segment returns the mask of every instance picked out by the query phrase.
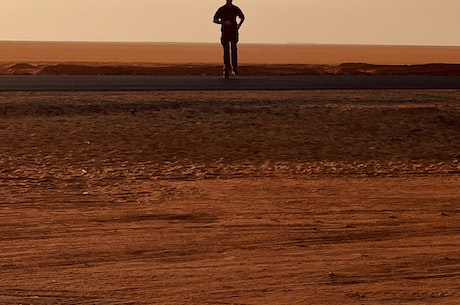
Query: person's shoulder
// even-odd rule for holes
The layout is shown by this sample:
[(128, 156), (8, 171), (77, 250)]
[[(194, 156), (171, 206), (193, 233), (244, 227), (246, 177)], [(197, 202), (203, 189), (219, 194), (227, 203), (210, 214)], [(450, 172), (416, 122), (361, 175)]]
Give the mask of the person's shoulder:
[(237, 6), (233, 5), (233, 7), (236, 11), (241, 12), (243, 11)]

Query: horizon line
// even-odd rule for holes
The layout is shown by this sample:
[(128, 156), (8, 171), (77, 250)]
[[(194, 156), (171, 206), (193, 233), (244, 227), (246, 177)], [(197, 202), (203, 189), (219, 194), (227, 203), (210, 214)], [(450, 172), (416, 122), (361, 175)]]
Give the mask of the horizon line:
[[(220, 42), (196, 42), (162, 41), (109, 41), (99, 40), (101, 41), (93, 40), (18, 40), (4, 40), (0, 39), (0, 43), (73, 43), (102, 44), (155, 44), (159, 45), (164, 44), (164, 45), (171, 44), (194, 45), (220, 45)], [(368, 43), (326, 43), (304, 42), (240, 42), (240, 44), (247, 45), (274, 45), (278, 46), (285, 45), (289, 46), (293, 45), (302, 46), (384, 46), (407, 47), (445, 47), (449, 48), (456, 47), (460, 47), (460, 45), (445, 45), (435, 44), (431, 45), (427, 44), (403, 44), (381, 43), (376, 44)]]

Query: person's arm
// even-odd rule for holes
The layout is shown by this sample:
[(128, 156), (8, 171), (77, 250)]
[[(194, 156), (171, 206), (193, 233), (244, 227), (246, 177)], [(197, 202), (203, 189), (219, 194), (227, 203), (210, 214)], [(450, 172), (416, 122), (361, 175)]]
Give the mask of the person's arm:
[(221, 17), (216, 14), (214, 17), (213, 22), (217, 24), (220, 24), (226, 26), (231, 26), (232, 24), (232, 22), (230, 21), (223, 21)]
[(213, 22), (217, 24), (222, 24), (222, 19), (220, 15), (220, 10), (218, 10), (215, 14), (213, 18)]
[(239, 10), (239, 12), (238, 16), (240, 20), (240, 22), (238, 24), (238, 28), (240, 28), (244, 22), (245, 20), (245, 16), (241, 10)]

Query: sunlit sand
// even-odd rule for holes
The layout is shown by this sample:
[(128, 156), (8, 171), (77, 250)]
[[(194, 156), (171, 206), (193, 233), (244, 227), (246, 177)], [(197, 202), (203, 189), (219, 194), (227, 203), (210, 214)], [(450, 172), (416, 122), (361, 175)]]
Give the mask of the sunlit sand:
[[(221, 47), (216, 44), (206, 44), (100, 43), (2, 42), (0, 46), (0, 74), (94, 74), (98, 75), (111, 74), (136, 74), (213, 75), (218, 71), (222, 61)], [(392, 75), (396, 74), (411, 75), (409, 74), (460, 75), (460, 47), (372, 46), (348, 45), (278, 45), (240, 44), (240, 63), (243, 73), (249, 75), (274, 75), (307, 74), (317, 75), (384, 74)], [(427, 67), (415, 67), (403, 65), (425, 65), (434, 64)], [(394, 67), (385, 67), (390, 64)]]
[[(149, 43), (76, 43), (22, 42), (1, 42), (0, 47), (0, 61), (5, 62), (55, 63), (72, 62), (113, 63), (173, 63), (182, 64), (191, 63), (220, 64), (222, 60), (221, 47), (217, 44), (171, 44)], [(282, 45), (246, 44), (240, 43), (241, 64), (337, 64), (351, 62), (356, 62), (374, 64), (414, 64), (437, 63), (460, 63), (460, 47), (401, 46), (333, 45)]]
[[(73, 91), (71, 86), (65, 91), (0, 92), (0, 227), (1, 304), (264, 304), (457, 304), (459, 299), (460, 147), (460, 95), (458, 90), (420, 90), (168, 91)], [(57, 67), (57, 73), (66, 74), (69, 63), (86, 71), (100, 65), (175, 66), (180, 75), (188, 65), (204, 64), (220, 72), (221, 51), (218, 45), (151, 44), (1, 43), (0, 57), (3, 73), (32, 74)], [(269, 46), (241, 44), (241, 57), (243, 65), (336, 65), (347, 62), (387, 65), (442, 63), (460, 63), (460, 48), (341, 46)], [(59, 82), (65, 76), (33, 76), (22, 77)], [(95, 78), (87, 76), (82, 79), (113, 79), (106, 76)]]

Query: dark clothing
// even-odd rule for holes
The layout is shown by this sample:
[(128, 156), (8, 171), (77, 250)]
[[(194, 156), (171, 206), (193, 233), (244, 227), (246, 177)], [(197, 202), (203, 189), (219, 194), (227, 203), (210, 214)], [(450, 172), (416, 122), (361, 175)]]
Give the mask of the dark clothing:
[[(221, 30), (222, 34), (221, 39), (221, 43), (223, 47), (224, 55), (224, 62), (225, 68), (224, 72), (226, 76), (233, 68), (234, 73), (238, 71), (238, 55), (237, 44), (239, 40), (239, 35), (238, 30), (239, 26), (237, 21), (237, 17), (244, 21), (245, 17), (241, 9), (233, 5), (229, 6), (225, 5), (218, 9), (214, 16), (214, 21), (219, 20), (221, 24)], [(228, 21), (230, 23), (227, 26)]]
[[(214, 20), (221, 20), (222, 24), (221, 26), (222, 38), (229, 41), (238, 41), (238, 24), (236, 18), (238, 17), (244, 20), (244, 15), (239, 7), (233, 5), (229, 6), (225, 5), (220, 7), (216, 13), (215, 12)], [(230, 25), (226, 25), (225, 22), (230, 22)]]
[[(238, 67), (238, 56), (237, 41), (232, 41), (221, 39), (222, 47), (223, 45), (224, 55), (224, 64), (226, 72), (228, 73), (232, 70), (237, 73)], [(230, 53), (231, 51), (231, 55), (230, 57)], [(230, 59), (231, 57), (231, 61), (230, 63)]]

